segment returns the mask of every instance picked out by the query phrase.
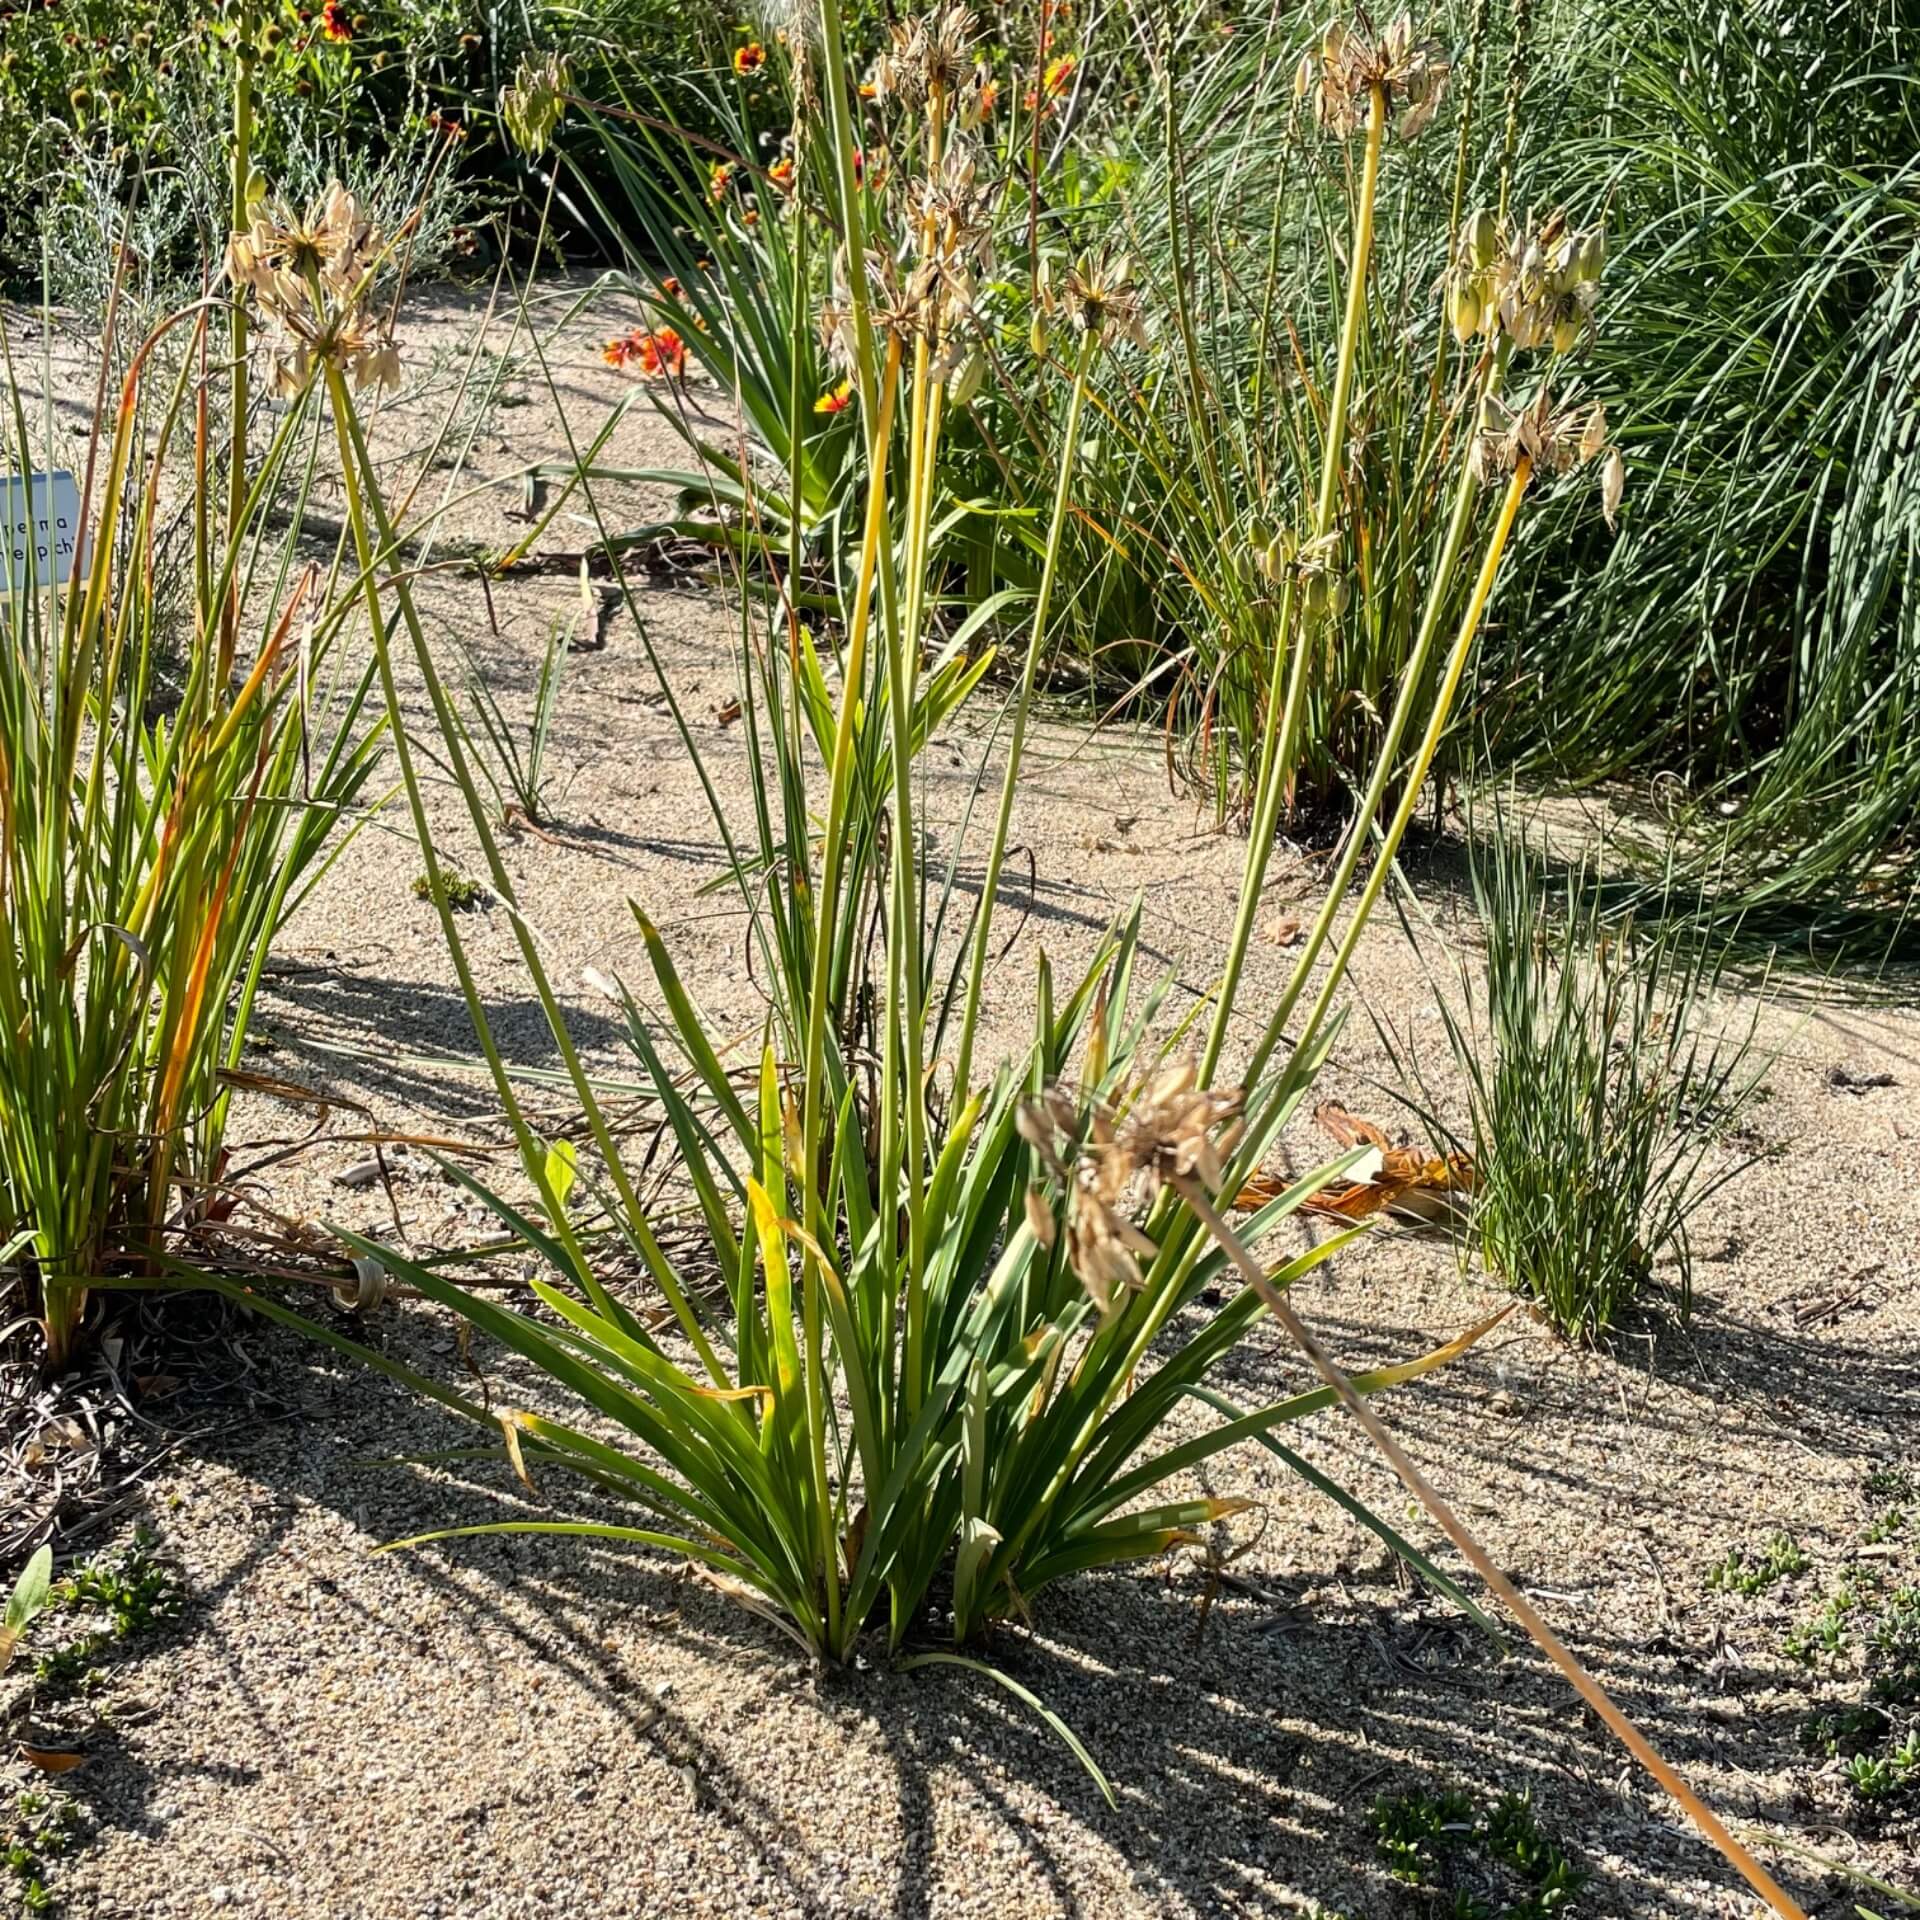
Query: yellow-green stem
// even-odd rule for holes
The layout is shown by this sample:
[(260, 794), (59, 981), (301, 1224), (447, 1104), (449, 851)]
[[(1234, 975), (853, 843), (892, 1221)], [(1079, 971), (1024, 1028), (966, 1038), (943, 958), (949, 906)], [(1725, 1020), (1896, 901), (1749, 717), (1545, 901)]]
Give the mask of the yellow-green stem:
[[(373, 464), (342, 373), (328, 358), (324, 372), (342, 465), (349, 519), (362, 572), (377, 668), (393, 724), (391, 730), (431, 893), (475, 1030), (529, 1174), (595, 1308), (608, 1318), (619, 1318), (552, 1189), (544, 1154), (526, 1123), (493, 1037), (446, 894), (401, 714), (379, 591), (376, 563), (398, 545), (373, 478)], [(517, 902), (488, 819), (458, 743), (458, 727), (438, 675), (404, 574), (392, 580), (397, 605), (489, 869), (492, 886), (504, 904), (554, 1039), (632, 1231), (678, 1322), (717, 1386), (730, 1384), (715, 1351), (653, 1235), (588, 1080)]]
[[(1430, 714), (1428, 725), (1409, 772), (1401, 798), (1307, 1022), (1296, 1045), (1306, 1050), (1324, 1021), (1364, 926), (1388, 877), (1449, 718), (1472, 646), (1498, 573), (1533, 468), (1523, 455), (1510, 481)], [(1320, 916), (1324, 920), (1339, 903), (1339, 893), (1330, 894)], [(1307, 974), (1298, 966), (1290, 996), (1295, 998)]]
[[(1270, 1017), (1245, 1071), (1248, 1083), (1256, 1079), (1279, 1040), (1330, 933), (1333, 916), (1347, 892), (1397, 766), (1399, 751), (1422, 687), (1480, 488), (1469, 460), (1462, 466), (1451, 516), (1414, 645), (1402, 670), (1400, 688), (1362, 800), (1350, 825), (1342, 853), (1318, 915), (1299, 954), (1289, 984)], [(1504, 343), (1469, 400), (1476, 422), (1482, 397), (1495, 388), (1505, 365)], [(1443, 710), (1437, 715), (1443, 727), (1447, 716)]]
[(1035, 682), (1057, 571), (1077, 454), (1081, 417), (1089, 378), (1099, 347), (1097, 336), (1089, 332), (1082, 341), (1073, 372), (1043, 565), (1019, 690), (1015, 702), (1012, 731), (994, 831), (982, 883), (954, 1078), (954, 1096), (957, 1104), (969, 1096), (972, 1057), (982, 984), (990, 960), (992, 921)]
[[(1239, 906), (1201, 1066), (1202, 1081), (1210, 1080), (1218, 1066), (1260, 901), (1298, 733), (1309, 651), (1304, 636), (1292, 643), (1293, 655), (1278, 726), (1269, 711)], [(1384, 89), (1376, 84), (1371, 90), (1361, 182), (1355, 220), (1346, 310), (1327, 422), (1327, 434), (1313, 532), (1316, 540), (1330, 533), (1344, 454), (1347, 413), (1363, 324), (1387, 103)], [(1294, 593), (1284, 595), (1279, 632), (1282, 650), (1289, 644)], [(1274, 672), (1277, 692), (1281, 656), (1276, 656)]]

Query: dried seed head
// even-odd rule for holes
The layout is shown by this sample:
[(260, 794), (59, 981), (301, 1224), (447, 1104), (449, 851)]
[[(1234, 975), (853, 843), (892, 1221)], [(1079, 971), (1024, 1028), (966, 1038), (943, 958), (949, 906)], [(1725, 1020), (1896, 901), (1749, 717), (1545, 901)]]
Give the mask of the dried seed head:
[(301, 214), (282, 204), (264, 202), (246, 232), (230, 235), (225, 262), (227, 276), (237, 295), (251, 294), (273, 331), (274, 390), (285, 398), (303, 389), (317, 364), (329, 364), (351, 375), (360, 388), (398, 386), (400, 375), (399, 353), (388, 318), (370, 312), (371, 285), (388, 248), (385, 239), (363, 215), (355, 198), (335, 182)]
[(1444, 97), (1450, 74), (1450, 61), (1439, 41), (1415, 36), (1410, 16), (1403, 12), (1382, 34), (1374, 35), (1370, 28), (1334, 20), (1321, 32), (1317, 45), (1304, 54), (1296, 72), (1296, 96), (1310, 101), (1318, 123), (1340, 136), (1347, 136), (1366, 123), (1374, 91), (1382, 93), (1389, 112), (1397, 109), (1396, 132), (1410, 141), (1428, 124)]
[[(1110, 348), (1116, 340), (1125, 339), (1143, 348), (1148, 345), (1143, 302), (1133, 281), (1131, 257), (1125, 254), (1100, 255), (1082, 254), (1064, 275), (1056, 291), (1043, 258), (1039, 280), (1040, 303), (1046, 311), (1063, 315), (1077, 336), (1092, 336), (1102, 348)], [(1035, 351), (1044, 349), (1043, 337)]]
[[(1515, 413), (1490, 394), (1483, 402), (1480, 425), (1471, 455), (1475, 476), (1483, 480), (1515, 471), (1524, 457), (1530, 467), (1550, 474), (1570, 471), (1609, 451), (1607, 424), (1602, 407), (1555, 406), (1549, 385), (1544, 382), (1530, 405)], [(1617, 493), (1608, 501), (1618, 455), (1613, 453), (1602, 473), (1603, 502), (1610, 525), (1619, 500)], [(1618, 484), (1624, 486), (1624, 466), (1619, 467)]]
[(1558, 353), (1572, 352), (1590, 333), (1605, 250), (1603, 229), (1573, 230), (1563, 212), (1555, 211), (1532, 231), (1503, 235), (1483, 283), (1489, 312), (1483, 323), (1490, 333), (1497, 324), (1517, 348), (1530, 349), (1550, 346)]
[[(1195, 1063), (1185, 1058), (1154, 1075), (1118, 1110), (1096, 1098), (1079, 1098), (1057, 1085), (1017, 1109), (1015, 1126), (1049, 1173), (1067, 1186), (1066, 1243), (1069, 1264), (1105, 1317), (1116, 1311), (1125, 1294), (1141, 1285), (1140, 1261), (1156, 1255), (1156, 1245), (1127, 1216), (1166, 1184), (1196, 1181), (1211, 1193), (1224, 1178), (1224, 1160), (1237, 1136), (1244, 1095), (1237, 1089), (1217, 1093), (1198, 1087)], [(1039, 1195), (1027, 1194), (1027, 1218), (1042, 1246), (1052, 1245), (1053, 1215)]]

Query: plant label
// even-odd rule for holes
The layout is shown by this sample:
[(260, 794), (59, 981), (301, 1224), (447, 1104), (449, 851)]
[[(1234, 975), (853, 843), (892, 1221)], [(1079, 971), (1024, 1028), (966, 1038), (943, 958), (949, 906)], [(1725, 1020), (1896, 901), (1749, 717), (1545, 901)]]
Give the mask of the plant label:
[(80, 514), (77, 486), (70, 471), (55, 471), (22, 477), (14, 474), (0, 479), (0, 590), (9, 593), (66, 584), (71, 576), (79, 540)]

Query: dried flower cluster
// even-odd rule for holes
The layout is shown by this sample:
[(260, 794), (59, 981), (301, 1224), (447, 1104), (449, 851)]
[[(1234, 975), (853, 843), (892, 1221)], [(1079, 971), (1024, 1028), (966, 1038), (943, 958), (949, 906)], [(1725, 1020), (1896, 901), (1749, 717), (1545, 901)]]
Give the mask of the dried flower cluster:
[(246, 232), (229, 236), (225, 273), (237, 294), (251, 293), (277, 333), (273, 344), (275, 390), (285, 396), (303, 389), (317, 365), (331, 365), (352, 376), (358, 386), (396, 387), (400, 377), (399, 355), (388, 315), (376, 315), (369, 306), (372, 283), (387, 243), (337, 181), (301, 215), (282, 205), (263, 207)]
[(980, 30), (973, 12), (963, 4), (950, 4), (925, 17), (890, 26), (890, 45), (875, 64), (871, 84), (875, 97), (896, 99), (912, 108), (934, 99), (951, 100), (970, 84), (976, 84), (973, 51)]
[[(1127, 1292), (1141, 1286), (1140, 1258), (1152, 1258), (1158, 1249), (1128, 1215), (1168, 1184), (1196, 1183), (1211, 1194), (1225, 1178), (1224, 1158), (1236, 1140), (1245, 1097), (1240, 1089), (1217, 1092), (1199, 1087), (1195, 1064), (1189, 1057), (1166, 1068), (1147, 1081), (1117, 1113), (1098, 1100), (1084, 1101), (1057, 1085), (1020, 1108), (1015, 1124), (1048, 1173), (1067, 1189), (1066, 1241), (1069, 1264), (1104, 1317), (1112, 1314)], [(1043, 1194), (1029, 1189), (1025, 1213), (1040, 1244), (1051, 1247), (1057, 1236), (1055, 1217)]]
[(1505, 334), (1517, 348), (1571, 352), (1589, 335), (1607, 250), (1603, 227), (1576, 229), (1557, 211), (1531, 231), (1504, 231), (1488, 211), (1473, 214), (1458, 237), (1446, 284), (1449, 319), (1462, 344), (1477, 334)]
[(1413, 139), (1429, 123), (1444, 97), (1450, 73), (1450, 60), (1438, 41), (1415, 36), (1410, 16), (1403, 13), (1380, 35), (1336, 19), (1324, 28), (1316, 45), (1303, 55), (1296, 73), (1296, 96), (1309, 100), (1320, 125), (1345, 138), (1367, 122), (1374, 93), (1381, 94), (1388, 112), (1398, 111), (1394, 128), (1402, 139)]
[[(1148, 344), (1144, 323), (1144, 305), (1133, 279), (1131, 256), (1125, 254), (1103, 255), (1081, 254), (1055, 286), (1047, 258), (1041, 257), (1037, 292), (1040, 313), (1050, 318), (1063, 318), (1078, 338), (1093, 337), (1103, 349), (1123, 338), (1143, 348)], [(1045, 346), (1043, 337), (1035, 345)]]
[(1602, 507), (1608, 526), (1613, 527), (1624, 490), (1624, 462), (1610, 441), (1603, 407), (1555, 406), (1548, 386), (1543, 383), (1532, 404), (1515, 412), (1490, 393), (1482, 401), (1480, 422), (1471, 454), (1474, 474), (1483, 481), (1500, 474), (1512, 474), (1524, 458), (1533, 468), (1560, 474), (1602, 457)]

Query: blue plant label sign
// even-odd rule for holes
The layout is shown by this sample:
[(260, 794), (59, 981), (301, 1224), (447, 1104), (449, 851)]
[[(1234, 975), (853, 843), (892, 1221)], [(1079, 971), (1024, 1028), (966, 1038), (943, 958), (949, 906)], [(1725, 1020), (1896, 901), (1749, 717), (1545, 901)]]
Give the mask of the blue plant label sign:
[(0, 476), (0, 592), (26, 592), (30, 584), (38, 588), (66, 584), (71, 577), (80, 535), (79, 494), (71, 471), (55, 471), (27, 476)]

